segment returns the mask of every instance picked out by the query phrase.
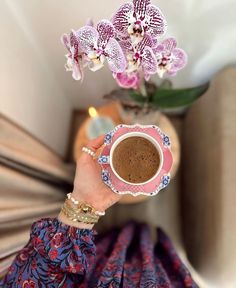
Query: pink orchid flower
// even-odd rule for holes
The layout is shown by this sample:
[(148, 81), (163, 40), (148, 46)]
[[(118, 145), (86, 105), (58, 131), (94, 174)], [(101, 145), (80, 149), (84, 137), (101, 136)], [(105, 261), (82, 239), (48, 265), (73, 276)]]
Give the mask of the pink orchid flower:
[(130, 89), (138, 89), (138, 88), (140, 84), (140, 78), (139, 73), (134, 72), (130, 73), (125, 72), (121, 73), (117, 73), (115, 77), (116, 80), (118, 85), (123, 88)]
[(154, 48), (154, 52), (155, 52), (157, 58), (158, 66), (157, 72), (160, 78), (162, 78), (165, 73), (167, 73), (172, 76), (176, 75), (177, 71), (181, 69), (186, 65), (187, 61), (187, 55), (184, 50), (180, 49), (181, 48), (176, 48), (177, 44), (176, 40), (173, 38), (168, 38)]
[(67, 71), (72, 71), (72, 76), (75, 80), (79, 80), (83, 79), (83, 53), (80, 48), (79, 45), (78, 38), (77, 40), (76, 32), (72, 30), (70, 34), (68, 35), (66, 34), (62, 35), (61, 40), (63, 44), (67, 49), (69, 53), (65, 55), (67, 59), (67, 63), (66, 63), (65, 67)]
[(103, 67), (105, 60), (107, 60), (110, 70), (115, 73), (120, 73), (124, 71), (126, 66), (126, 62), (125, 57), (121, 48), (119, 44), (115, 38), (115, 30), (111, 22), (106, 20), (101, 20), (97, 25), (97, 29), (91, 26), (85, 26), (81, 28), (77, 31), (77, 38), (82, 51), (84, 52), (88, 61), (88, 66), (92, 71), (96, 71)]
[(164, 34), (166, 30), (166, 21), (160, 9), (150, 3), (150, 0), (133, 0), (133, 2), (127, 3), (121, 6), (112, 18), (112, 22), (117, 32), (120, 36), (124, 36), (129, 35), (133, 43), (136, 44), (141, 41), (145, 34), (148, 33), (151, 37), (155, 38), (159, 36)]

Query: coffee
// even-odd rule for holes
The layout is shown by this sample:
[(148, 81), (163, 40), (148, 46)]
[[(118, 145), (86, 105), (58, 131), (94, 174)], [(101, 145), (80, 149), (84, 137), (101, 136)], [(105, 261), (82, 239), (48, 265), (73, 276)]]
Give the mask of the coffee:
[(112, 162), (114, 169), (121, 178), (128, 182), (135, 183), (140, 183), (145, 182), (152, 178), (156, 173), (159, 167), (160, 163), (160, 156), (158, 151), (154, 144), (145, 138), (138, 136), (132, 136), (121, 141), (114, 150), (112, 157)]

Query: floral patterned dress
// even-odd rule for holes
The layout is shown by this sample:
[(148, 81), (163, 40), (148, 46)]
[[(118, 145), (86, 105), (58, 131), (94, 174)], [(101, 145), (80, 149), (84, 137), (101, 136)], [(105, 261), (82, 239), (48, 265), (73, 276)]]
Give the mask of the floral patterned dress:
[(147, 288), (158, 287), (166, 288), (169, 287), (197, 287), (190, 274), (176, 253), (170, 241), (161, 229), (157, 229), (158, 242), (154, 247), (148, 226), (144, 224), (138, 224), (133, 222), (129, 223), (121, 229), (115, 229), (104, 235), (98, 235), (92, 230), (80, 229), (63, 224), (58, 219), (46, 219), (42, 219), (34, 223), (31, 230), (30, 239), (26, 246), (21, 250), (10, 267), (7, 274), (0, 282), (0, 287), (21, 287), (25, 288), (44, 287), (54, 288), (55, 287), (61, 287), (65, 288), (72, 287), (86, 287), (90, 288), (97, 287), (123, 287), (128, 288), (143, 287)]

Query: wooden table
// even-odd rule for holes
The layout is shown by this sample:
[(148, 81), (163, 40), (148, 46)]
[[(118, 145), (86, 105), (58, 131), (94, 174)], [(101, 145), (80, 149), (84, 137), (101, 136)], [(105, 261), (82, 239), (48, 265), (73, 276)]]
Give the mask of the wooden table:
[[(163, 114), (161, 114), (158, 125), (161, 129), (164, 132), (170, 137), (171, 141), (171, 148), (173, 156), (173, 165), (171, 171), (171, 175), (173, 179), (177, 171), (179, 165), (180, 157), (180, 145), (178, 136), (176, 131), (174, 127), (168, 118)], [(73, 150), (74, 160), (76, 161), (82, 152), (82, 147), (86, 145), (88, 141), (87, 132), (86, 133), (87, 126), (91, 118), (89, 116), (82, 124), (79, 129), (76, 136)], [(121, 118), (119, 114), (119, 103), (115, 102), (110, 103), (105, 105), (97, 109), (99, 115), (103, 116), (107, 116), (111, 118), (116, 125), (121, 124), (131, 124), (129, 123), (124, 123)], [(142, 201), (148, 197), (143, 195), (135, 197), (131, 195), (124, 195), (120, 201), (120, 203), (136, 203)], [(156, 123), (150, 123), (153, 124), (158, 124)]]

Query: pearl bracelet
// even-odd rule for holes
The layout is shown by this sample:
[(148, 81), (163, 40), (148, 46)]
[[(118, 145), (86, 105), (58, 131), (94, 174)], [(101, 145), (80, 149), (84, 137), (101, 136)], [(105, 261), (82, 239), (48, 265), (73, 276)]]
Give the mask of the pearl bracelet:
[(73, 199), (72, 193), (68, 193), (67, 196), (68, 199), (71, 200), (72, 203), (76, 205), (79, 205), (82, 210), (84, 210), (84, 214), (85, 213), (89, 210), (96, 215), (100, 216), (104, 216), (105, 215), (105, 211), (98, 211), (92, 206), (86, 203), (81, 202), (77, 200), (74, 197)]

